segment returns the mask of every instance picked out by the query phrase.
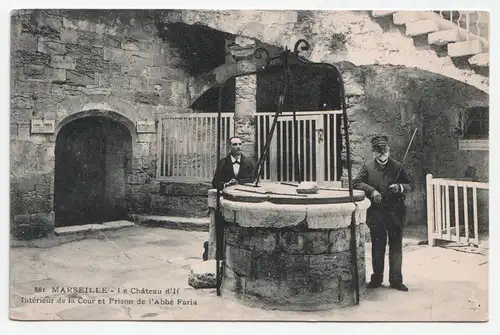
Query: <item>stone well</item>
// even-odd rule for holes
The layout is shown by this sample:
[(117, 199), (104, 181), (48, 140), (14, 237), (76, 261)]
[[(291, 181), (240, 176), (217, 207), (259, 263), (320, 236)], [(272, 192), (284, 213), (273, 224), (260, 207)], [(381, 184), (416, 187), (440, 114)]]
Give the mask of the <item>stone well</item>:
[(222, 291), (223, 296), (232, 297), (252, 306), (272, 309), (310, 311), (331, 309), (355, 304), (350, 230), (351, 216), (356, 208), (358, 274), (360, 286), (360, 297), (365, 294), (365, 251), (363, 234), (366, 211), (371, 204), (362, 191), (354, 191), (355, 204), (350, 201), (348, 189), (322, 190), (315, 194), (297, 195), (295, 187), (274, 183), (269, 183), (256, 187), (238, 185), (226, 188), (222, 193), (221, 208), (226, 223), (224, 248), (225, 254), (225, 264), (223, 272)]

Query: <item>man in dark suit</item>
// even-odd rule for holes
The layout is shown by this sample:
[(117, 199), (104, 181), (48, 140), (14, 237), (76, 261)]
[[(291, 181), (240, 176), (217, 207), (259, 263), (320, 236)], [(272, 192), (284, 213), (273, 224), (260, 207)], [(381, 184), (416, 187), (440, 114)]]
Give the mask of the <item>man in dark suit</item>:
[(230, 150), (230, 154), (229, 154), (219, 162), (218, 166), (212, 181), (212, 186), (220, 190), (226, 187), (237, 184), (243, 181), (250, 181), (254, 179), (253, 175), (255, 163), (249, 158), (243, 155), (241, 151), (242, 140), (238, 137), (233, 137), (229, 140)]
[(389, 249), (389, 275), (390, 287), (402, 291), (409, 291), (403, 283), (402, 270), (402, 245), (403, 229), (406, 224), (405, 194), (411, 191), (411, 181), (399, 162), (390, 157), (390, 149), (387, 136), (380, 135), (373, 137), (371, 141), (374, 160), (363, 166), (353, 181), (353, 187), (365, 191), (366, 196), (370, 197), (372, 203), (367, 212), (366, 223), (370, 230), (372, 246), (372, 259), (373, 273), (368, 288), (376, 288), (381, 286), (383, 279), (386, 244), (388, 239)]

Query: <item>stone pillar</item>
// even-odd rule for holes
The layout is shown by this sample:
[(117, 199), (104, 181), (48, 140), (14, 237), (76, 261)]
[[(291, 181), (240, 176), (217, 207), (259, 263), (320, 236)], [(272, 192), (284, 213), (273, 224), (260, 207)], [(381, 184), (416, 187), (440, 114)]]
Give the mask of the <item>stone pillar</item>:
[(208, 259), (215, 259), (216, 253), (216, 240), (215, 221), (215, 217), (217, 190), (215, 189), (210, 189), (208, 192), (208, 205), (210, 216), (209, 230)]
[[(234, 134), (242, 139), (243, 143), (242, 148), (242, 153), (246, 156), (256, 160), (255, 133), (256, 98), (257, 80), (256, 75), (237, 77), (235, 81), (235, 102), (234, 125)], [(237, 72), (255, 71), (256, 67), (254, 62), (248, 62), (248, 60), (253, 58), (254, 51), (256, 46), (255, 41), (247, 38), (240, 37), (236, 37), (234, 43), (228, 47), (231, 54), (236, 61)]]

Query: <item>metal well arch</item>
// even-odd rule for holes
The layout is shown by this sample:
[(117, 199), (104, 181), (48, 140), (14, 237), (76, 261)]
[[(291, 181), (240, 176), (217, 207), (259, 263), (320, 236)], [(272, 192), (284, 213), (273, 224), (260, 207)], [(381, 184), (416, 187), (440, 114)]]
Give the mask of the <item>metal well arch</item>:
[[(302, 70), (317, 71), (332, 75), (336, 83), (339, 96), (335, 98), (340, 100), (344, 130), (348, 179), (348, 189), (350, 201), (356, 205), (353, 194), (352, 177), (352, 164), (351, 160), (347, 111), (344, 83), (342, 76), (338, 68), (331, 64), (312, 62), (299, 55), (300, 50), (305, 51), (310, 49), (310, 45), (305, 39), (296, 41), (293, 52), (287, 48), (277, 56), (271, 58), (268, 51), (263, 48), (257, 48), (254, 53), (255, 57), (259, 59), (266, 57), (264, 66), (257, 70), (234, 74), (218, 85), (217, 134), (217, 163), (221, 158), (221, 121), (223, 94), (225, 84), (234, 78), (262, 74), (268, 74), (279, 76), (282, 84), (277, 101), (277, 108), (267, 138), (264, 149), (257, 162), (253, 175), (252, 185), (258, 187), (262, 168), (268, 156), (270, 144), (275, 131), (278, 118), (288, 106), (293, 115), (293, 135), (297, 135), (297, 127), (295, 98), (296, 90), (289, 90), (297, 84), (294, 79), (294, 72)], [(223, 247), (223, 219), (216, 219), (216, 259), (217, 295), (220, 295), (221, 277), (222, 272), (220, 262), (224, 262)], [(353, 280), (356, 294), (355, 301), (359, 305), (359, 280), (358, 275), (355, 215), (353, 211), (351, 223), (351, 245), (353, 268)], [(296, 178), (299, 182), (303, 181), (303, 174), (297, 161), (294, 170)], [(220, 191), (217, 189), (216, 206), (216, 217), (221, 218), (220, 211)], [(295, 146), (295, 159), (298, 159), (297, 146)], [(326, 97), (327, 101), (333, 102), (334, 97)], [(291, 108), (286, 103), (291, 97)]]

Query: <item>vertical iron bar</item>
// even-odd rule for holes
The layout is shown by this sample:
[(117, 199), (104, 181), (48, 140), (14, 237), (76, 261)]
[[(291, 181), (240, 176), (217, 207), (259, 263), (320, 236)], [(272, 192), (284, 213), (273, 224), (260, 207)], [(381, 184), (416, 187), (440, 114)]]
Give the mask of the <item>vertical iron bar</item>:
[[(216, 286), (217, 296), (221, 296), (221, 265), (223, 250), (223, 230), (224, 228), (222, 224), (222, 216), (220, 208), (220, 193), (219, 188), (217, 188), (216, 209), (216, 220), (215, 224), (216, 236)], [(219, 87), (218, 97), (217, 126), (217, 141), (216, 168), (217, 168), (220, 160), (221, 152), (220, 154), (221, 134), (221, 123), (222, 103), (223, 83)]]

